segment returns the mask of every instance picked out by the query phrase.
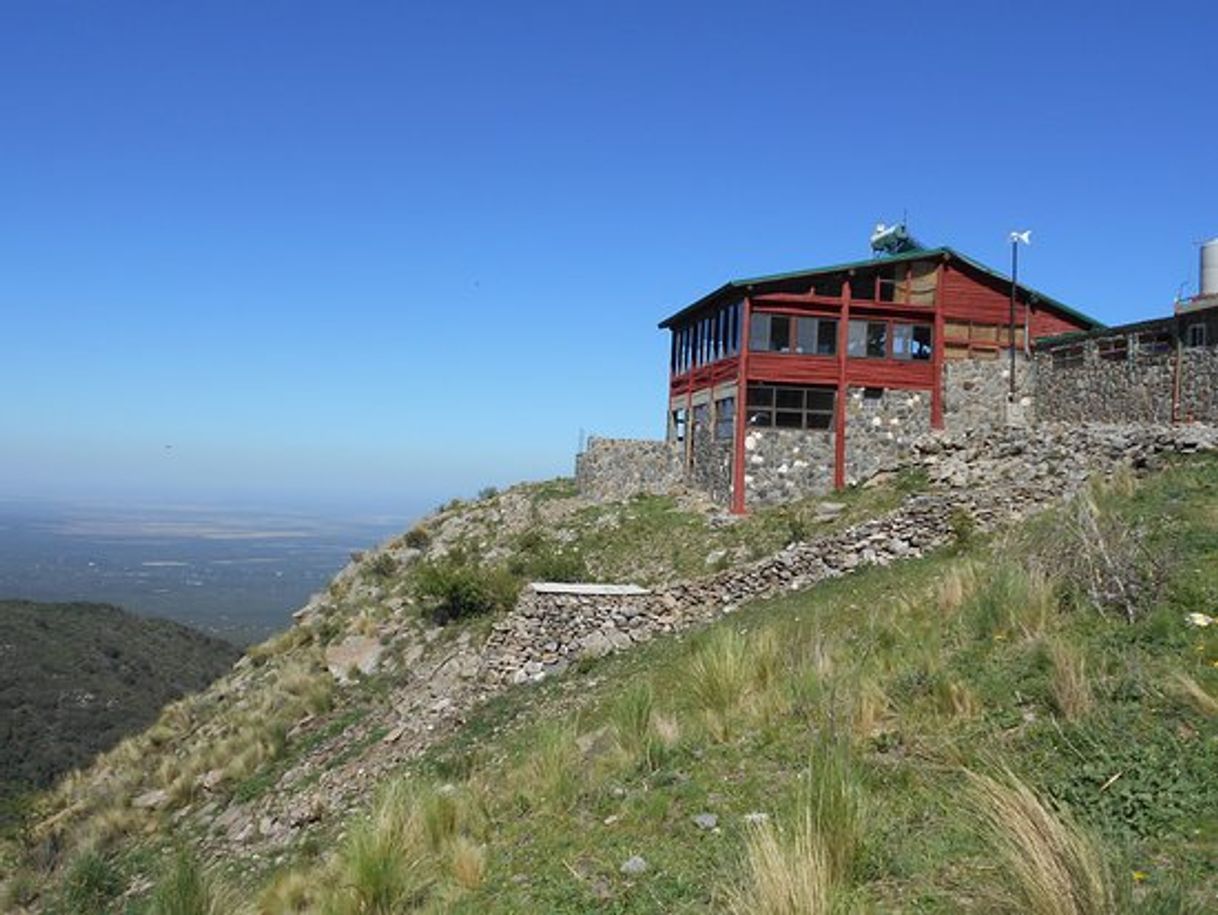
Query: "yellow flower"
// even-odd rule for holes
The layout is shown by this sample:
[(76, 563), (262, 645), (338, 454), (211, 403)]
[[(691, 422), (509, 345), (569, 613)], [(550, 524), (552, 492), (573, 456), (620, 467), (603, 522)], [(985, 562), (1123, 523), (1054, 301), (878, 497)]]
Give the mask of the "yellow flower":
[(1146, 872), (1138, 870), (1132, 871), (1132, 877), (1135, 883), (1140, 883), (1146, 880), (1148, 876)]

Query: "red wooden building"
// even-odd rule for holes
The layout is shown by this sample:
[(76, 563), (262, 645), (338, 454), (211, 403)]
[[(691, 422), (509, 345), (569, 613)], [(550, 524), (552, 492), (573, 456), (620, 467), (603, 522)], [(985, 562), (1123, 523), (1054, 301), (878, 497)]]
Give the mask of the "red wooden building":
[(689, 478), (740, 513), (748, 506), (841, 486), (891, 457), (921, 431), (971, 423), (986, 415), (1005, 416), (1012, 335), (1018, 356), (1017, 380), (1024, 374), (1026, 340), (1103, 326), (1098, 322), (1031, 288), (1016, 286), (1014, 334), (1010, 320), (1011, 279), (942, 246), (833, 266), (729, 282), (659, 323), (671, 333), (668, 439), (681, 444)]

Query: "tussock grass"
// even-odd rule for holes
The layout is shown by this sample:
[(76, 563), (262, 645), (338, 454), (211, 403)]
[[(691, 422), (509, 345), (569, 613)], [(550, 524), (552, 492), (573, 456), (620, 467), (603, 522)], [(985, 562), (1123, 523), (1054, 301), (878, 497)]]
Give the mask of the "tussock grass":
[(823, 844), (830, 876), (834, 883), (841, 884), (848, 880), (863, 843), (865, 810), (863, 792), (848, 742), (831, 736), (821, 738), (812, 755), (808, 770), (806, 807), (811, 827)]
[(390, 784), (371, 816), (357, 823), (349, 832), (338, 852), (335, 867), (335, 888), (326, 900), (326, 912), (335, 915), (394, 915), (418, 906), (426, 897), (434, 882), (434, 874), (427, 865), (425, 836), (414, 806), (415, 794), (404, 780)]
[(1007, 885), (1006, 910), (1031, 915), (1116, 915), (1128, 911), (1114, 885), (1113, 876), (1095, 839), (1064, 813), (1052, 810), (1025, 784), (1007, 770), (1000, 779), (969, 772), (967, 800), (979, 826), (979, 833), (993, 851)]
[(783, 835), (769, 821), (752, 827), (746, 842), (746, 877), (732, 892), (729, 898), (729, 910), (737, 915), (827, 915), (833, 911), (835, 894), (831, 874), (830, 857), (823, 840), (812, 825), (810, 816), (806, 816), (793, 835)]
[(149, 915), (234, 915), (241, 911), (241, 906), (232, 893), (222, 886), (216, 877), (204, 869), (194, 856), (184, 850), (177, 853), (155, 887), (150, 900)]
[(538, 734), (535, 747), (523, 764), (511, 774), (518, 795), (528, 806), (550, 810), (563, 811), (570, 809), (577, 799), (582, 786), (580, 775), (580, 754), (575, 738), (574, 728), (568, 723), (545, 725)]
[(477, 889), (484, 881), (486, 869), (486, 848), (465, 836), (457, 836), (451, 844), (451, 870), (453, 878), (460, 887), (470, 890)]
[(1023, 567), (1010, 562), (1002, 562), (989, 572), (971, 597), (971, 608), (981, 636), (987, 638), (1005, 638), (1018, 637), (1029, 640), (1041, 637), (1049, 630), (1056, 616), (1057, 606), (1056, 582), (1037, 567)]
[(1171, 686), (1174, 693), (1201, 714), (1211, 718), (1218, 717), (1218, 699), (1210, 693), (1193, 678), (1180, 672), (1174, 672), (1171, 676)]
[(726, 741), (733, 733), (734, 713), (746, 694), (750, 678), (748, 647), (744, 637), (733, 629), (724, 627), (713, 631), (699, 646), (688, 663), (689, 691), (691, 698), (701, 712), (708, 731), (717, 740)]
[(1053, 640), (1047, 644), (1046, 651), (1051, 667), (1050, 687), (1054, 706), (1065, 719), (1074, 721), (1088, 714), (1094, 708), (1094, 697), (1086, 667), (1086, 658), (1080, 651), (1060, 640)]
[(302, 871), (287, 871), (275, 876), (259, 895), (255, 908), (258, 915), (308, 915), (315, 912), (321, 900), (321, 890), (318, 881)]

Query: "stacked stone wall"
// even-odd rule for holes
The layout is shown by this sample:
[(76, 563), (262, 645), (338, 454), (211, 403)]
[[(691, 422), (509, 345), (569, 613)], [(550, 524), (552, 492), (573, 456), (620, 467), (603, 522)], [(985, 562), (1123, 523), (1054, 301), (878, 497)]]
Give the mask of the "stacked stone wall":
[(684, 476), (680, 443), (656, 440), (616, 439), (590, 437), (583, 452), (576, 457), (575, 478), (580, 492), (593, 498), (607, 500), (621, 500), (640, 492), (663, 494), (683, 484)]
[(745, 488), (746, 504), (752, 507), (778, 504), (809, 495), (828, 491), (833, 485), (834, 449), (835, 435), (830, 431), (754, 427), (747, 431), (745, 439)]
[[(1009, 413), (1008, 407), (1010, 391), (1010, 362), (1008, 353), (999, 353), (1000, 358), (987, 360), (979, 359), (945, 360), (943, 367), (943, 412), (945, 429), (950, 433), (961, 433), (970, 429), (1000, 426), (1007, 424)], [(1030, 420), (1035, 397), (1035, 371), (1031, 362), (1019, 354), (1016, 360), (1016, 403), (1021, 406), (1023, 419)]]
[(1218, 346), (1187, 348), (1182, 351), (1180, 402), (1179, 416), (1182, 420), (1218, 423)]
[(909, 456), (914, 441), (930, 430), (930, 392), (894, 388), (878, 389), (878, 396), (868, 396), (868, 388), (850, 387), (847, 394), (846, 411), (846, 480), (850, 485), (864, 480), (883, 470), (893, 469)]
[(1100, 343), (1117, 337), (1090, 338), (1071, 345), (1081, 347), (1081, 363), (1065, 365), (1060, 349), (1039, 352), (1036, 357), (1036, 400), (1038, 417), (1047, 422), (1123, 422), (1168, 423), (1172, 421), (1173, 390), (1175, 382), (1175, 350), (1157, 353), (1139, 348), (1135, 334), (1124, 335), (1128, 349), (1125, 357), (1114, 361), (1100, 357)]
[(689, 473), (689, 483), (706, 493), (717, 503), (725, 506), (731, 501), (733, 456), (733, 440), (715, 439), (713, 426), (708, 424), (694, 429), (691, 443), (692, 453), (692, 466)]

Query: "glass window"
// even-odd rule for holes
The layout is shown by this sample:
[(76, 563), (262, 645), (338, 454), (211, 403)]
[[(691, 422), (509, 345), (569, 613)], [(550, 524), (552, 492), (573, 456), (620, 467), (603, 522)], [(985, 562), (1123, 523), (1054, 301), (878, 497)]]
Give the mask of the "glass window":
[(832, 355), (836, 353), (838, 326), (837, 319), (817, 319), (817, 342), (815, 352), (820, 355)]
[(686, 413), (685, 409), (678, 409), (671, 412), (671, 422), (673, 433), (673, 439), (678, 442), (684, 442), (686, 434)]
[(847, 355), (853, 357), (862, 357), (866, 355), (867, 325), (865, 321), (850, 320), (848, 330), (848, 342)]
[(866, 300), (874, 300), (876, 296), (876, 279), (874, 275), (867, 275), (863, 276), (856, 276), (851, 278), (851, 295), (852, 299)]
[(756, 351), (766, 351), (770, 349), (770, 315), (765, 314), (753, 313), (750, 319), (750, 332), (749, 349)]
[(730, 440), (734, 437), (735, 419), (735, 397), (728, 397), (717, 400), (715, 404), (715, 424), (714, 439), (719, 440)]
[(792, 319), (786, 316), (772, 315), (770, 319), (770, 350), (780, 352), (791, 352), (791, 323)]
[(932, 342), (933, 332), (931, 325), (914, 325), (911, 352), (911, 358), (915, 360), (930, 360), (933, 350)]
[(800, 429), (831, 429), (833, 424), (836, 398), (836, 388), (823, 386), (776, 386), (760, 383), (749, 384), (747, 423), (753, 427), (774, 427)]
[(772, 407), (774, 403), (774, 398), (775, 388), (767, 385), (761, 385), (753, 384), (748, 387), (747, 400), (749, 406), (768, 407)]
[(816, 354), (817, 328), (818, 321), (814, 318), (801, 317), (797, 319), (798, 333), (797, 353)]
[(873, 358), (883, 358), (887, 353), (887, 322), (867, 322), (866, 355)]
[(802, 410), (804, 406), (804, 393), (802, 388), (778, 388), (776, 391), (776, 405), (778, 409), (787, 409)]
[(910, 359), (912, 344), (912, 325), (898, 323), (893, 325), (893, 339), (892, 354), (895, 359)]
[(1205, 324), (1201, 323), (1190, 324), (1187, 330), (1187, 345), (1191, 347), (1207, 346), (1207, 329)]

